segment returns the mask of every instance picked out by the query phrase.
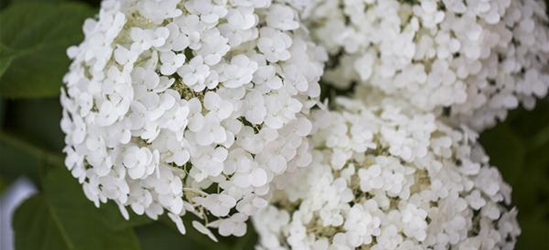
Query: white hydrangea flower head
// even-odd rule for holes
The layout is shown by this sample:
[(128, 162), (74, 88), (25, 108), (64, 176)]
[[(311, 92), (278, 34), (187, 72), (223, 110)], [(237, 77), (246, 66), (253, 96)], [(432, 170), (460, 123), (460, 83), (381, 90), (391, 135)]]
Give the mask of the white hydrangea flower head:
[[(499, 120), (503, 120), (507, 115), (508, 110), (516, 108), (521, 104), (527, 108), (533, 108), (537, 99), (546, 96), (549, 85), (549, 71), (546, 64), (549, 60), (549, 33), (545, 2), (540, 0), (488, 0), (478, 1), (456, 0), (365, 0), (290, 0), (303, 8), (302, 15), (317, 42), (328, 50), (330, 58), (323, 81), (343, 89), (356, 85), (360, 88), (377, 89), (386, 95), (405, 100), (423, 111), (435, 112), (440, 116), (448, 116), (454, 124), (466, 124), (478, 131), (494, 125)], [(368, 99), (378, 95), (363, 91), (366, 95), (358, 98)]]
[(320, 92), (319, 81), (327, 54), (309, 40), (306, 30), (301, 27), (297, 12), (293, 7), (279, 0), (104, 0), (98, 17), (86, 21), (84, 25), (85, 40), (79, 45), (69, 49), (68, 53), (73, 62), (65, 78), (61, 101), (64, 108), (62, 128), (66, 135), (66, 165), (83, 186), (86, 196), (98, 206), (110, 200), (116, 202), (126, 218), (128, 206), (137, 214), (145, 214), (153, 219), (166, 212), (183, 234), (185, 230), (181, 217), (190, 211), (203, 220), (191, 223), (196, 229), (214, 238), (209, 228), (218, 228), (221, 235), (242, 235), (246, 232), (245, 221), (268, 203), (265, 199), (273, 179), (287, 171), (308, 165), (311, 158), (307, 136), (311, 132), (312, 124), (307, 117), (312, 106), (316, 105)]
[(395, 103), (386, 103), (381, 106), (366, 106), (358, 101), (339, 99), (336, 111), (315, 111), (312, 141), (314, 145), (313, 162), (310, 168), (297, 170), (273, 193), (272, 204), (253, 217), (254, 224), (260, 236), (258, 249), (309, 249), (322, 250), (337, 249), (348, 250), (359, 249), (382, 250), (407, 249), (453, 249), (512, 250), (521, 231), (516, 220), (517, 209), (509, 209), (511, 188), (503, 181), (497, 169), (489, 165), (488, 158), (476, 141), (478, 135), (466, 127), (453, 129), (436, 120), (434, 115), (408, 112)]

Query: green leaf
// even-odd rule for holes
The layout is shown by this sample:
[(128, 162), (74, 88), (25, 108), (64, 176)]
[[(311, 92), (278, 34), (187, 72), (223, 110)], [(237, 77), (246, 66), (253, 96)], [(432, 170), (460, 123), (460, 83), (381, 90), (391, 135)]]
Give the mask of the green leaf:
[(482, 134), (481, 139), (480, 139), (490, 157), (490, 164), (497, 166), (506, 178), (506, 180), (512, 184), (518, 181), (521, 176), (525, 159), (525, 145), (521, 137), (517, 136), (505, 123), (499, 126)]
[(192, 227), (193, 216), (188, 215), (183, 218), (187, 231), (185, 235), (181, 235), (171, 220), (165, 216), (161, 217), (159, 221), (148, 225), (135, 228), (143, 250), (154, 250), (158, 249), (169, 250), (184, 250), (205, 249), (228, 250), (254, 250), (257, 240), (257, 235), (253, 230), (250, 222), (248, 226), (248, 233), (242, 237), (218, 237), (219, 242), (215, 242)]
[(13, 224), (13, 228), (15, 232), (15, 245), (17, 250), (34, 249), (41, 249), (50, 250), (48, 249), (66, 250), (70, 249), (65, 242), (62, 234), (58, 227), (58, 223), (51, 213), (51, 212), (42, 196), (34, 196), (23, 203), (17, 210), (14, 216)]
[(5, 129), (17, 134), (35, 145), (48, 150), (60, 152), (64, 146), (64, 135), (61, 130), (60, 125), (62, 114), (62, 109), (58, 98), (48, 98), (46, 99), (21, 99), (9, 101)]
[(9, 67), (11, 64), (11, 63), (15, 57), (15, 55), (7, 48), (1, 44), (0, 45), (0, 77), (2, 76)]
[(513, 190), (512, 196), (514, 205), (519, 209), (518, 219), (522, 229), (522, 235), (518, 238), (517, 250), (544, 249), (549, 245), (549, 193), (549, 147), (549, 97), (544, 100), (540, 100), (533, 111), (522, 109), (512, 111), (508, 119), (491, 130), (484, 132), (481, 137), (481, 141), (491, 159), (491, 163), (499, 167), (505, 180), (509, 182)]
[(5, 117), (5, 99), (4, 101), (1, 97), (0, 99), (0, 129), (2, 129), (4, 125)]
[(18, 3), (35, 2), (52, 2), (57, 3), (55, 2), (60, 2), (69, 1), (67, 0), (11, 0), (12, 5), (13, 4)]
[(27, 201), (17, 210), (14, 219), (15, 241), (16, 249), (21, 250), (49, 249), (54, 250), (62, 249), (81, 250), (95, 250), (99, 249), (110, 250), (136, 250), (140, 249), (137, 238), (131, 228), (115, 230), (102, 214), (107, 210), (95, 208), (92, 203), (84, 197), (81, 187), (67, 170), (58, 168), (49, 172), (43, 179), (43, 192)]
[(522, 249), (526, 250), (535, 249), (547, 249), (547, 246), (549, 246), (549, 225), (546, 219), (543, 218), (542, 213), (538, 213), (536, 214), (531, 214), (527, 217), (521, 220), (522, 235), (518, 239), (516, 249)]
[(36, 180), (37, 176), (37, 170), (40, 164), (37, 160), (28, 154), (19, 150), (6, 145), (2, 142), (0, 142), (0, 175), (5, 178), (9, 180), (13, 180), (23, 175), (31, 177)]
[(215, 249), (213, 248), (209, 248), (198, 242), (194, 238), (189, 235), (182, 235), (176, 230), (174, 230), (168, 226), (160, 222), (155, 222), (155, 223), (142, 227), (137, 228), (136, 231), (141, 244), (142, 250), (155, 250), (159, 249), (166, 250), (184, 250), (207, 249)]
[(63, 157), (61, 150), (64, 146), (64, 136), (60, 129), (61, 108), (57, 98), (48, 99), (11, 100), (6, 102), (6, 113), (0, 117), (5, 117), (3, 125), (0, 130), (0, 174), (9, 179), (13, 179), (23, 175), (29, 175), (36, 179), (38, 171), (43, 164), (44, 161), (50, 165), (59, 166), (63, 166)]
[(10, 134), (5, 131), (0, 131), (0, 174), (6, 178), (10, 179), (14, 179), (22, 175), (26, 175), (34, 179), (38, 177), (38, 171), (41, 165), (47, 164), (54, 165), (63, 165), (63, 160), (60, 154), (56, 154), (44, 149), (38, 147), (24, 140), (17, 136)]
[(153, 222), (151, 219), (144, 215), (138, 215), (132, 212), (130, 208), (128, 211), (130, 216), (129, 220), (124, 219), (121, 215), (119, 211), (118, 206), (112, 202), (106, 204), (102, 204), (100, 209), (102, 218), (105, 223), (110, 227), (115, 230), (120, 230), (128, 228), (132, 228), (149, 224)]
[(0, 95), (12, 98), (24, 98), (54, 96), (58, 96), (63, 76), (67, 70), (70, 62), (66, 55), (66, 49), (71, 45), (78, 43), (83, 37), (81, 29), (84, 20), (94, 14), (93, 9), (82, 3), (70, 2), (56, 4), (41, 2), (31, 2), (27, 3), (14, 3), (0, 13)]
[(1, 175), (0, 177), (0, 195), (1, 197), (2, 193), (6, 188), (9, 184), (8, 183)]

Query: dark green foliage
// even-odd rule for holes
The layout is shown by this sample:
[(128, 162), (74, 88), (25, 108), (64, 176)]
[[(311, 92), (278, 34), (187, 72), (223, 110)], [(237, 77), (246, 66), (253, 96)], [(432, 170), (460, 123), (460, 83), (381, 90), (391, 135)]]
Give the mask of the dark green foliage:
[(513, 188), (513, 204), (519, 208), (519, 221), (524, 234), (519, 238), (517, 249), (521, 250), (538, 249), (546, 249), (549, 244), (549, 98), (544, 100), (539, 102), (535, 110), (529, 111), (521, 109), (512, 112), (510, 116), (505, 122), (482, 134), (481, 141), (491, 159), (491, 163), (500, 169), (504, 178)]
[(71, 2), (56, 4), (40, 2), (11, 4), (0, 13), (0, 95), (4, 97), (16, 98), (27, 97), (43, 97), (58, 96), (62, 79), (70, 62), (65, 53), (68, 46), (73, 45), (80, 41), (83, 36), (81, 30), (83, 21), (94, 14), (94, 10), (86, 4)]
[(132, 250), (140, 249), (136, 236), (130, 225), (123, 227), (119, 225), (120, 220), (111, 220), (107, 218), (118, 218), (109, 214), (117, 215), (118, 211), (113, 207), (107, 207), (100, 209), (95, 208), (83, 195), (81, 186), (71, 177), (69, 172), (61, 168), (56, 168), (43, 177), (42, 184), (43, 191), (25, 202), (17, 211), (14, 218), (15, 239), (16, 249), (21, 250), (49, 249), (54, 250), (62, 249), (89, 250), (103, 249)]

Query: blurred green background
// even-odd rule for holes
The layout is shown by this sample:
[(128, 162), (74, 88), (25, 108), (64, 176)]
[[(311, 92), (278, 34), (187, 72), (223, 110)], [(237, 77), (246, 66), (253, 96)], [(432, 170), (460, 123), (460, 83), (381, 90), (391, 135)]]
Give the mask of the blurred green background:
[[(245, 237), (224, 239), (222, 244), (215, 244), (191, 228), (190, 223), (186, 222), (188, 234), (182, 237), (170, 222), (163, 218), (157, 222), (134, 215), (129, 222), (122, 219), (115, 205), (109, 204), (97, 209), (84, 197), (79, 185), (64, 168), (62, 150), (64, 137), (59, 127), (61, 109), (58, 98), (61, 79), (69, 64), (64, 51), (70, 45), (77, 44), (82, 38), (81, 29), (82, 21), (98, 12), (99, 0), (66, 1), (60, 0), (0, 0), (0, 196), (18, 177), (27, 176), (38, 186), (39, 193), (22, 204), (16, 212), (13, 223), (16, 239), (16, 250), (111, 249), (124, 250), (147, 249), (222, 249), (252, 249), (257, 238), (252, 229)], [(535, 110), (529, 111), (521, 109), (513, 111), (505, 122), (481, 135), (481, 141), (491, 158), (491, 162), (500, 168), (506, 181), (512, 186), (514, 203), (519, 209), (519, 219), (523, 232), (516, 249), (523, 250), (549, 249), (549, 97), (539, 102)]]

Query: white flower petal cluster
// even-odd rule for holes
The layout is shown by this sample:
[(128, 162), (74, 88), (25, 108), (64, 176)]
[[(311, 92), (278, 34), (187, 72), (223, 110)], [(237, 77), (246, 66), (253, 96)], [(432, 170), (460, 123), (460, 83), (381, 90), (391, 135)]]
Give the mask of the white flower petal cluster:
[[(328, 83), (344, 89), (353, 84), (363, 87), (378, 89), (386, 95), (407, 101), (421, 110), (448, 116), (456, 124), (466, 124), (479, 131), (505, 118), (508, 111), (522, 104), (527, 108), (533, 108), (537, 98), (544, 97), (547, 93), (549, 85), (549, 72), (545, 64), (549, 59), (549, 33), (545, 2), (537, 0), (413, 0), (290, 0), (303, 8), (303, 15), (317, 42), (328, 50), (331, 56), (324, 78)], [(357, 98), (367, 99), (372, 97), (368, 94)]]
[(509, 209), (511, 187), (504, 183), (497, 169), (489, 165), (488, 158), (481, 147), (476, 143), (477, 135), (468, 128), (453, 129), (436, 120), (434, 114), (409, 113), (398, 105), (387, 103), (381, 106), (366, 106), (358, 101), (339, 99), (337, 111), (315, 111), (313, 132), (314, 154), (311, 168), (298, 170), (287, 178), (283, 188), (273, 194), (272, 204), (252, 218), (260, 236), (259, 249), (286, 249), (343, 250), (366, 249), (376, 250), (415, 249), (456, 249), (509, 250), (513, 248), (520, 229), (516, 221), (517, 209)]
[(308, 165), (312, 158), (306, 136), (310, 134), (312, 125), (307, 116), (320, 94), (319, 82), (327, 55), (309, 40), (294, 8), (279, 0), (104, 0), (97, 18), (87, 20), (84, 25), (85, 41), (67, 52), (73, 62), (66, 77), (61, 101), (64, 108), (62, 128), (66, 135), (66, 165), (83, 186), (86, 196), (98, 206), (110, 200), (116, 202), (127, 218), (129, 206), (136, 214), (144, 214), (154, 219), (166, 212), (183, 234), (185, 230), (181, 217), (190, 211), (206, 222), (193, 222), (194, 228), (214, 238), (208, 228), (218, 228), (221, 235), (242, 235), (246, 232), (245, 221), (268, 203), (264, 198), (269, 192), (270, 182), (285, 171)]

